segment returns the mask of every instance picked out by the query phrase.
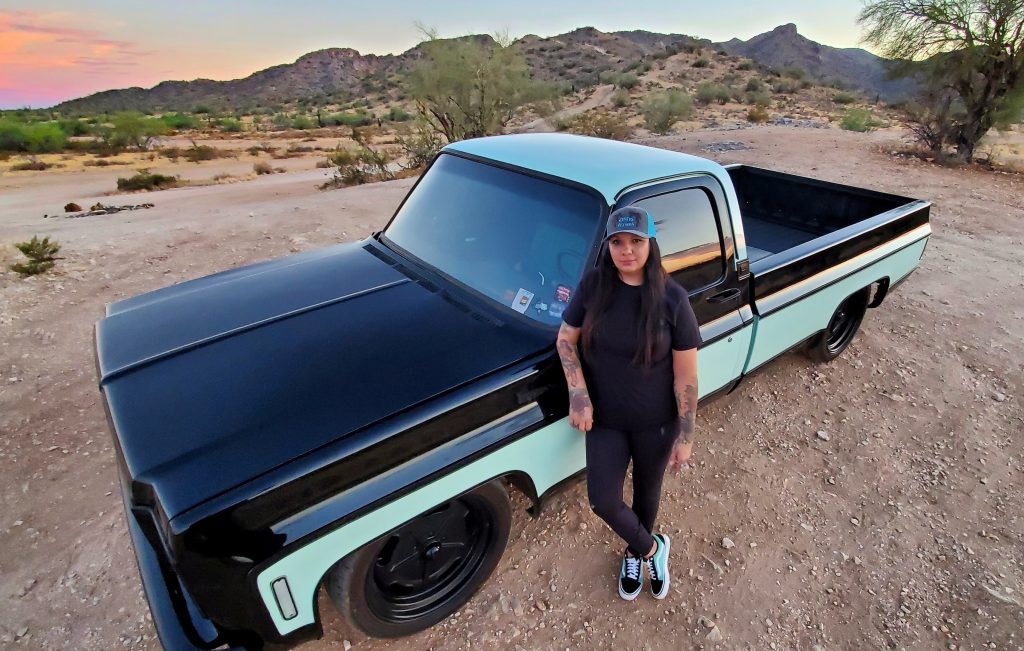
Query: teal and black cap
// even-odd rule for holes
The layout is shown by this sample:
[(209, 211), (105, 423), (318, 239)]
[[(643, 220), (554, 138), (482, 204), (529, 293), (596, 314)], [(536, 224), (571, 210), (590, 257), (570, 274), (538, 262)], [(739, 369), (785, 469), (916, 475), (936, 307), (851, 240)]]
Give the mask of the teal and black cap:
[(631, 233), (646, 238), (652, 238), (656, 237), (654, 221), (646, 210), (635, 206), (626, 206), (612, 212), (608, 218), (606, 232), (606, 239), (617, 233)]

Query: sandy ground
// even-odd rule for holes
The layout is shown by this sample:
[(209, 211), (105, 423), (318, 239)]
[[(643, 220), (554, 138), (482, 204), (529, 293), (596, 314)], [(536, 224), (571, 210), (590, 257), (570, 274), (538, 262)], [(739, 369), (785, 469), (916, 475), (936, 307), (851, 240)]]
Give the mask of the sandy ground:
[[(994, 172), (955, 170), (889, 156), (898, 134), (760, 126), (739, 131), (703, 131), (649, 140), (650, 144), (691, 152), (723, 139), (742, 142), (750, 148), (711, 156), (931, 199), (934, 232), (920, 269), (866, 319), (854, 344), (831, 365), (817, 366), (798, 354), (785, 355), (731, 396), (701, 410), (694, 471), (667, 479), (660, 525), (673, 539), (673, 587), (666, 601), (621, 602), (614, 589), (620, 543), (588, 509), (582, 484), (560, 494), (536, 520), (525, 516), (520, 496), (510, 545), (492, 578), (457, 616), (415, 637), (387, 642), (368, 639), (342, 622), (322, 599), (326, 638), (303, 648), (410, 649), (711, 648), (720, 632), (720, 648), (795, 649), (886, 648), (1024, 648), (1024, 514), (1022, 371), (1024, 355), (1024, 272), (1018, 258), (1024, 238), (1024, 179)], [(107, 302), (235, 266), (366, 235), (383, 224), (412, 184), (412, 179), (328, 192), (315, 191), (324, 170), (302, 170), (239, 183), (106, 197), (118, 170), (0, 177), (0, 240), (5, 266), (17, 255), (9, 244), (39, 233), (61, 241), (63, 259), (52, 273), (32, 279), (0, 274), (0, 648), (158, 649), (141, 588), (117, 491), (114, 455), (96, 385), (90, 330)], [(47, 218), (69, 202), (155, 203), (149, 210), (77, 219)]]

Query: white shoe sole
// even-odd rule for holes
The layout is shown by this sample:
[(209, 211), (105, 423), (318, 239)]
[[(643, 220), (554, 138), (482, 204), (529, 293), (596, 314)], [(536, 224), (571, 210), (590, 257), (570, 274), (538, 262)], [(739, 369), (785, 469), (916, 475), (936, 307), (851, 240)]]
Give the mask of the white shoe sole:
[[(661, 600), (666, 598), (669, 592), (670, 580), (670, 574), (668, 571), (668, 564), (666, 560), (666, 575), (663, 582), (662, 590), (657, 593), (652, 593), (655, 599)], [(666, 559), (670, 551), (670, 540), (668, 536), (662, 534), (662, 539), (664, 542)]]
[(621, 598), (628, 601), (632, 601), (636, 599), (640, 594), (643, 590), (643, 585), (634, 594), (625, 593), (620, 586), (618, 590), (618, 593)]

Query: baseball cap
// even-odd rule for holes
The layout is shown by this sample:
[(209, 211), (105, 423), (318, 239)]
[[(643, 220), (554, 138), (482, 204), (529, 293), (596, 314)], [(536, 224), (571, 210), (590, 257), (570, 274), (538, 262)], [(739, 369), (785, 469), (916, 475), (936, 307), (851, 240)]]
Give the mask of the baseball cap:
[(613, 211), (608, 218), (606, 230), (606, 239), (618, 233), (631, 233), (646, 238), (656, 237), (656, 233), (653, 219), (646, 210), (635, 206), (627, 206)]

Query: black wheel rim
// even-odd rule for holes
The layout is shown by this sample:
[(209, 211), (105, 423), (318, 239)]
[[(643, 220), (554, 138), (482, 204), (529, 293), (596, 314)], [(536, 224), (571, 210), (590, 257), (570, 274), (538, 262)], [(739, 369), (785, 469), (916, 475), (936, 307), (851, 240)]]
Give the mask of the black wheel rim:
[(838, 307), (829, 324), (826, 343), (829, 353), (836, 354), (846, 346), (856, 331), (858, 323), (857, 310), (849, 297)]
[(367, 577), (367, 602), (378, 618), (393, 622), (403, 622), (426, 616), (449, 605), (453, 597), (469, 584), (480, 567), (494, 536), (494, 526), (489, 512), (476, 499), (465, 498), (455, 500), (418, 518), (395, 532), (385, 541)]

